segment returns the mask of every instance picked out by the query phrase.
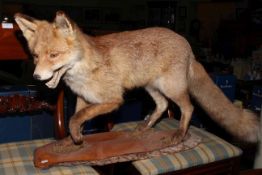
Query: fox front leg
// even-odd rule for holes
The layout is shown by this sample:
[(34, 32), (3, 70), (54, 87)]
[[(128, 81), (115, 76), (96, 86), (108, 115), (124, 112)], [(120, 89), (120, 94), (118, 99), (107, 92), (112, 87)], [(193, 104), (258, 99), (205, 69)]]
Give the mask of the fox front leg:
[(69, 125), (70, 133), (73, 140), (75, 144), (82, 144), (83, 142), (83, 136), (81, 132), (81, 127), (84, 122), (93, 118), (99, 115), (104, 114), (111, 112), (119, 107), (122, 101), (116, 100), (117, 101), (107, 103), (99, 104), (92, 104), (80, 110), (75, 114), (74, 114), (70, 120)]

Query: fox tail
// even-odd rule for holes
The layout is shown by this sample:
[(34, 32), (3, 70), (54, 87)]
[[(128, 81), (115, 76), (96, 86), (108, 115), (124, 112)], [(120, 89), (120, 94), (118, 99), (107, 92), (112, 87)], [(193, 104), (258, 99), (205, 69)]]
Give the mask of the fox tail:
[(240, 139), (245, 141), (252, 142), (256, 142), (259, 140), (260, 130), (260, 126), (258, 118), (255, 114), (250, 111), (245, 109), (241, 109), (232, 104), (230, 101), (223, 93), (213, 82), (207, 73), (204, 69), (203, 66), (194, 59), (190, 62), (189, 73), (189, 90), (191, 94), (205, 111), (207, 112), (210, 117), (224, 128), (230, 133)]

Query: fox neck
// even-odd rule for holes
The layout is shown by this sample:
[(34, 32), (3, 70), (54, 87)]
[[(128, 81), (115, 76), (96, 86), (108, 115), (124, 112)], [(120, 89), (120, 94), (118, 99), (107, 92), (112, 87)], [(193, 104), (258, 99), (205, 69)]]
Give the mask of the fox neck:
[(98, 50), (97, 50), (95, 45), (91, 37), (85, 34), (80, 31), (78, 31), (78, 40), (82, 48), (82, 52), (83, 52), (81, 55), (82, 58), (79, 61), (82, 63), (80, 64), (84, 64), (87, 70), (91, 72), (94, 70), (96, 70), (102, 63), (103, 59), (102, 54), (100, 54)]

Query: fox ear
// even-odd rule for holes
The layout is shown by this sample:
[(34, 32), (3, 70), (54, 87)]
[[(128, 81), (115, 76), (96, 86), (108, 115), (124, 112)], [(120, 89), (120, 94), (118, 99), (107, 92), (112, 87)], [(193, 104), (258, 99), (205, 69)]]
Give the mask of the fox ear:
[(35, 32), (35, 31), (37, 27), (36, 20), (37, 22), (37, 20), (33, 18), (20, 13), (16, 13), (14, 17), (15, 20), (19, 27), (22, 31), (25, 38), (28, 40), (32, 37)]
[(63, 11), (58, 11), (56, 14), (56, 16), (54, 22), (55, 27), (59, 29), (66, 35), (68, 35), (73, 34), (74, 30), (73, 29), (73, 25), (69, 18), (67, 17)]

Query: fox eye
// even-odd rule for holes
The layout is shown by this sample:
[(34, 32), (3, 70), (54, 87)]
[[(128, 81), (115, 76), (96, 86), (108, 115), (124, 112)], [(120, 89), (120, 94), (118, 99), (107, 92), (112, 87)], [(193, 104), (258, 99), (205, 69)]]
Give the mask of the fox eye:
[(54, 58), (58, 56), (60, 54), (58, 53), (51, 53), (50, 56), (50, 58)]
[(38, 58), (38, 54), (34, 53), (32, 53), (32, 55), (34, 58)]

